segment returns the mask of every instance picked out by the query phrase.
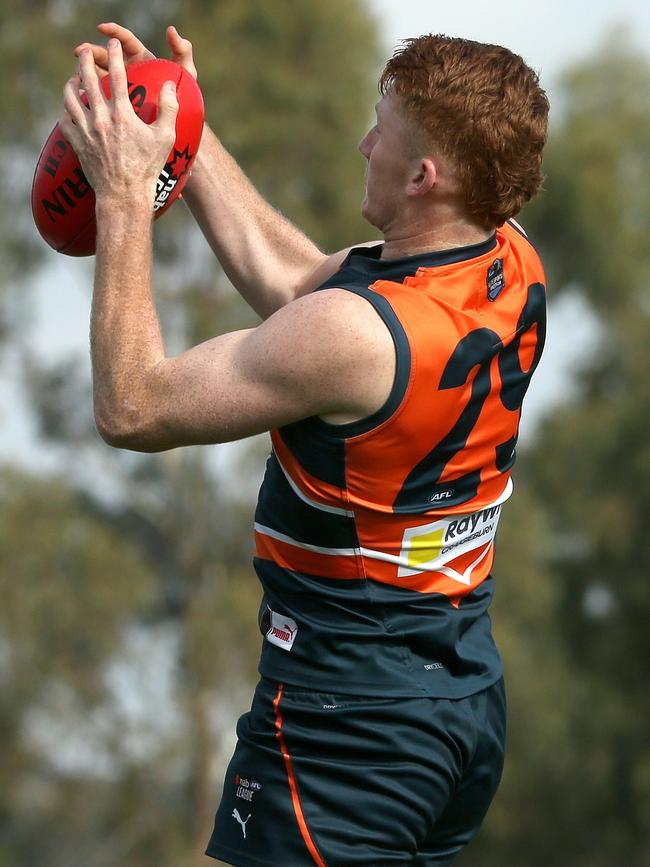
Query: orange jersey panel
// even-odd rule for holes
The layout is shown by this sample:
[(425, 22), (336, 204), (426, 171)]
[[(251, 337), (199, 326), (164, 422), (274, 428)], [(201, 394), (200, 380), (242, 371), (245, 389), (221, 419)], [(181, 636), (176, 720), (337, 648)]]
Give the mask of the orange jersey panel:
[[(494, 541), (501, 510), (512, 491), (511, 480), (523, 398), (542, 351), (545, 333), (545, 275), (536, 251), (516, 225), (506, 224), (485, 242), (469, 247), (386, 261), (380, 259), (381, 247), (353, 249), (339, 271), (322, 288), (344, 288), (366, 298), (388, 326), (396, 346), (396, 377), (385, 407), (367, 419), (337, 427), (314, 417), (272, 432), (273, 448), (256, 513), (256, 567), (267, 592), (300, 630), (302, 591), (318, 599), (311, 630), (320, 617), (341, 632), (348, 612), (350, 636), (361, 605), (371, 605), (362, 626), (380, 610), (384, 630), (393, 617), (407, 644), (410, 627), (422, 639), (421, 610), (446, 612), (428, 639), (438, 646), (461, 639), (451, 611), (466, 607), (477, 623), (485, 613), (492, 589), (478, 591), (489, 576), (494, 557)], [(301, 646), (297, 637), (290, 652)]]

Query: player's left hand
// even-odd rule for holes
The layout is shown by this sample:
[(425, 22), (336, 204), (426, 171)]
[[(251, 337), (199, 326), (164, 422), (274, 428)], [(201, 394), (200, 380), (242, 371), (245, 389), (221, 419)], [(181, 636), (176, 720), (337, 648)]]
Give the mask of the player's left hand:
[(91, 50), (81, 52), (79, 73), (68, 80), (64, 89), (65, 112), (60, 122), (62, 131), (76, 152), (84, 172), (98, 199), (108, 197), (124, 202), (130, 199), (146, 197), (153, 204), (157, 179), (175, 140), (175, 124), (178, 106), (173, 82), (167, 82), (161, 89), (156, 121), (148, 125), (138, 118), (129, 99), (126, 73), (122, 49), (118, 39), (110, 39), (108, 47), (108, 69), (111, 86), (111, 97), (107, 98), (102, 91)]

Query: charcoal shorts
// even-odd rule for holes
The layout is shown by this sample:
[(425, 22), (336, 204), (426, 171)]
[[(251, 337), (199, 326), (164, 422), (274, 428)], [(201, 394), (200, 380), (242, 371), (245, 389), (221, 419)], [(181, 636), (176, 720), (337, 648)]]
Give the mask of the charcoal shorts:
[(505, 696), (502, 680), (480, 693), (457, 700), (423, 697), (383, 699), (306, 691), (262, 679), (256, 690), (251, 710), (240, 718), (237, 728), (238, 742), (230, 763), (207, 854), (237, 867), (383, 867), (400, 864), (415, 867), (447, 867), (478, 830), (497, 788), (502, 770), (505, 734)]

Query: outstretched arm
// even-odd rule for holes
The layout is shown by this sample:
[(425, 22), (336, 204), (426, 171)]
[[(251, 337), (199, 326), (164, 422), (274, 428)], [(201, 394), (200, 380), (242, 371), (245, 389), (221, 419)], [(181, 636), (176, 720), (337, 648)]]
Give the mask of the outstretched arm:
[[(112, 445), (143, 451), (158, 451), (182, 445), (233, 440), (314, 415), (334, 416), (335, 421), (346, 421), (372, 414), (385, 402), (393, 382), (396, 355), (390, 333), (371, 306), (361, 297), (336, 289), (315, 293), (286, 305), (256, 329), (227, 334), (200, 345), (173, 359), (166, 356), (151, 291), (151, 202), (156, 180), (174, 138), (177, 104), (172, 87), (162, 88), (157, 120), (151, 125), (142, 124), (130, 105), (120, 42), (110, 42), (109, 55), (112, 97), (108, 100), (101, 91), (90, 52), (81, 54), (81, 78), (70, 79), (65, 90), (66, 113), (60, 122), (95, 190), (97, 222), (96, 272), (91, 319), (91, 343), (95, 413), (100, 434)], [(81, 99), (80, 86), (86, 91), (88, 105)]]
[(298, 229), (261, 196), (216, 136), (206, 125), (199, 153), (184, 193), (185, 199), (211, 247), (234, 286), (260, 316), (265, 318), (288, 302), (313, 290), (336, 270), (343, 256), (332, 258), (324, 254)]
[[(347, 251), (328, 256), (320, 251), (301, 231), (263, 199), (213, 132), (206, 125), (201, 145), (190, 180), (185, 188), (184, 197), (211, 247), (234, 286), (261, 317), (265, 318), (288, 302), (313, 290), (337, 270)], [(115, 23), (104, 23), (97, 27), (104, 36), (120, 40), (126, 64), (150, 58), (154, 56), (131, 31)], [(196, 77), (191, 42), (181, 37), (175, 27), (169, 26), (166, 34), (172, 58)], [(78, 57), (84, 49), (90, 50), (100, 74), (108, 71), (108, 56), (106, 47), (84, 43), (74, 50)]]

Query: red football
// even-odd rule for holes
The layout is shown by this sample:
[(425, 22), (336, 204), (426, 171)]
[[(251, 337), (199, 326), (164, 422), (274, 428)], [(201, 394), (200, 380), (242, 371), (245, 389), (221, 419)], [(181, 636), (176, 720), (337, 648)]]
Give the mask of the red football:
[[(75, 153), (64, 137), (57, 122), (44, 145), (37, 164), (32, 185), (32, 210), (36, 226), (42, 237), (58, 252), (76, 256), (94, 255), (96, 238), (95, 211), (95, 195), (84, 175)], [(163, 214), (179, 196), (187, 180), (199, 147), (204, 124), (204, 108), (202, 95), (196, 80), (178, 64), (165, 59), (152, 59), (127, 66), (128, 90), (133, 109), (145, 123), (151, 123), (156, 119), (160, 88), (166, 80), (175, 80), (179, 109), (176, 122), (176, 140), (158, 180), (156, 196), (153, 206), (154, 220)], [(110, 80), (106, 75), (101, 82), (104, 92), (110, 96)]]

